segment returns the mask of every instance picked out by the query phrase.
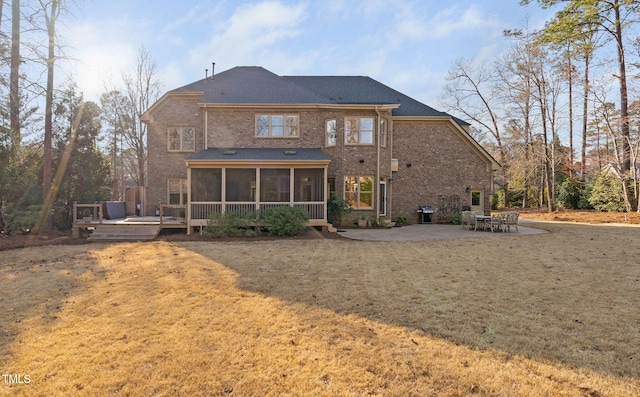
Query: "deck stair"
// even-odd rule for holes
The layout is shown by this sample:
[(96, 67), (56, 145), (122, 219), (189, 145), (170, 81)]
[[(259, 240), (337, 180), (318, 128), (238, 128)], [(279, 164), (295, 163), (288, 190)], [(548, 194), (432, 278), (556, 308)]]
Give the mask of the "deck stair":
[(115, 224), (101, 224), (96, 225), (95, 229), (88, 239), (92, 241), (145, 241), (152, 240), (157, 237), (160, 231), (160, 225)]

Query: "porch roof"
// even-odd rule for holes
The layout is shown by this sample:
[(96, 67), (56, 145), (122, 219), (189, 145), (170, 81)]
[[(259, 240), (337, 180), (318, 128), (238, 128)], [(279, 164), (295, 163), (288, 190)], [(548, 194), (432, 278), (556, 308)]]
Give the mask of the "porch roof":
[(330, 157), (319, 148), (208, 148), (208, 149), (198, 152), (188, 157), (187, 162), (194, 161), (260, 161), (297, 162), (301, 161), (318, 162), (330, 162)]

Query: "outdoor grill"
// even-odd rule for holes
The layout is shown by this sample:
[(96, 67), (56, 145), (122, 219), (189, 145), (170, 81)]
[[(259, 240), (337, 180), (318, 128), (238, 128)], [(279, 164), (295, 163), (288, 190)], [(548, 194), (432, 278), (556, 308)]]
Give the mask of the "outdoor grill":
[(426, 206), (420, 206), (418, 210), (419, 222), (421, 224), (428, 224), (432, 223), (433, 210), (433, 206), (428, 206), (424, 205)]

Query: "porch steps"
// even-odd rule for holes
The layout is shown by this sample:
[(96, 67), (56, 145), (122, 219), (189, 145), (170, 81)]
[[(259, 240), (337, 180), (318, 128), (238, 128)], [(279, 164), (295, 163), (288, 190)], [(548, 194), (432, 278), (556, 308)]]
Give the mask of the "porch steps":
[(95, 229), (88, 239), (91, 241), (145, 241), (152, 240), (157, 237), (160, 231), (160, 225), (118, 225), (101, 224), (96, 226)]

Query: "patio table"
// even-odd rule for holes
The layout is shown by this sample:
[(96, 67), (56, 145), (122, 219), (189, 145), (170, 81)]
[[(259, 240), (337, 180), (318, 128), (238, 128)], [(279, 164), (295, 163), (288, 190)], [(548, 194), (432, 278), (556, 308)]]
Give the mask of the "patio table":
[(483, 215), (475, 215), (476, 221), (475, 227), (474, 230), (475, 232), (477, 229), (479, 224), (481, 224), (483, 228), (483, 230), (486, 230), (486, 221), (488, 220), (490, 221), (491, 220), (491, 216)]

